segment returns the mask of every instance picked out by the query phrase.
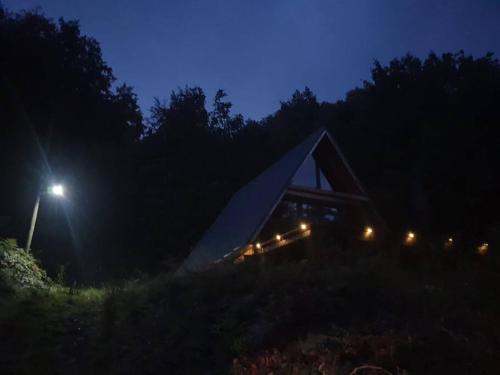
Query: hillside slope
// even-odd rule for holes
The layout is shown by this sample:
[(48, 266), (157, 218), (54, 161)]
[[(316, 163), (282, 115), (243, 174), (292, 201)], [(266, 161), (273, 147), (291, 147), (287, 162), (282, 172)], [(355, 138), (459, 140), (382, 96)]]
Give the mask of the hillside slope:
[(0, 366), (5, 374), (157, 374), (164, 373), (187, 374), (206, 374), (233, 373), (238, 374), (301, 373), (348, 374), (360, 366), (370, 365), (354, 373), (429, 374), (456, 373), (492, 374), (497, 372), (496, 354), (500, 348), (500, 274), (485, 265), (460, 269), (403, 270), (388, 260), (376, 257), (357, 261), (349, 266), (301, 263), (270, 267), (242, 264), (182, 278), (164, 275), (148, 280), (137, 280), (101, 289), (75, 289), (53, 286), (47, 289), (34, 288), (0, 296)]

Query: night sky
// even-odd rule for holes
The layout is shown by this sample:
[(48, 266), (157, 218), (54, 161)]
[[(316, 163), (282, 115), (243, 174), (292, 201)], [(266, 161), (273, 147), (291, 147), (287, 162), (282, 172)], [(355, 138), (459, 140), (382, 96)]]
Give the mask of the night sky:
[(334, 101), (343, 98), (345, 93), (369, 77), (369, 71), (374, 58), (384, 62), (408, 52), (424, 57), (431, 50), (438, 53), (461, 50), (479, 57), (489, 51), (500, 54), (500, 0), (226, 0), (183, 0), (177, 1), (155, 0), (0, 0), (10, 10), (30, 9), (39, 5), (48, 16), (55, 18), (79, 19), (84, 33), (94, 37), (100, 42), (104, 56), (120, 82), (124, 81), (134, 87), (146, 116), (154, 97), (168, 98), (172, 90), (186, 85), (199, 85), (204, 89), (210, 103), (218, 87), (226, 90), (235, 110), (247, 117), (258, 119), (275, 111), (281, 101), (290, 97), (294, 90), (309, 86), (320, 100)]

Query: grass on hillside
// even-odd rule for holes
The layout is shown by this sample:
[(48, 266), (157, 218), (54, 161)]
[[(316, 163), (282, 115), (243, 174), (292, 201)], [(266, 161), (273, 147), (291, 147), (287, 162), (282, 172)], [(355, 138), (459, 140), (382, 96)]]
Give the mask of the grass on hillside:
[(0, 293), (0, 366), (6, 374), (64, 374), (68, 373), (117, 374), (164, 373), (194, 374), (243, 373), (289, 373), (322, 369), (324, 373), (347, 374), (363, 363), (381, 367), (392, 373), (495, 373), (500, 334), (500, 275), (489, 267), (463, 269), (459, 272), (444, 269), (404, 270), (386, 258), (376, 257), (358, 261), (350, 266), (317, 264), (306, 262), (269, 267), (247, 264), (226, 267), (182, 278), (165, 275), (150, 279), (130, 281), (100, 289), (73, 289), (54, 285), (45, 289), (26, 289)]

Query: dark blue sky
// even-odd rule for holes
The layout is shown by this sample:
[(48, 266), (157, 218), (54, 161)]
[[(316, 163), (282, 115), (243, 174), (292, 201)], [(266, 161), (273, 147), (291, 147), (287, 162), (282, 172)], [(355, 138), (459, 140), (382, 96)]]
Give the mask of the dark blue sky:
[(440, 52), (464, 50), (477, 56), (490, 51), (500, 54), (500, 0), (178, 0), (0, 0), (10, 10), (29, 9), (40, 5), (47, 15), (54, 18), (79, 19), (84, 33), (94, 37), (100, 42), (105, 58), (119, 80), (134, 86), (146, 116), (155, 96), (166, 99), (175, 88), (199, 84), (206, 92), (209, 105), (218, 87), (226, 90), (236, 112), (258, 119), (277, 110), (280, 101), (288, 99), (294, 90), (309, 86), (320, 100), (333, 101), (343, 98), (346, 92), (368, 78), (370, 67), (374, 59), (384, 62), (408, 52), (424, 57), (430, 51)]

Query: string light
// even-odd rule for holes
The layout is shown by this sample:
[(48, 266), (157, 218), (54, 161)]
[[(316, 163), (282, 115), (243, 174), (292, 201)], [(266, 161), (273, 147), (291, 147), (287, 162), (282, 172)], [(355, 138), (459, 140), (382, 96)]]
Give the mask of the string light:
[[(410, 230), (406, 234), (404, 241), (404, 245), (414, 245), (417, 240), (417, 236), (415, 232)], [(363, 231), (363, 239), (368, 240), (373, 238), (375, 234), (374, 228), (370, 226), (366, 226)], [(485, 242), (477, 246), (477, 250), (480, 255), (484, 255), (488, 253), (489, 249), (489, 243)], [(455, 245), (455, 239), (450, 236), (445, 240), (444, 245), (444, 249), (449, 249)], [(302, 222), (299, 224), (299, 228), (301, 231), (305, 231), (309, 229), (308, 224)], [(275, 241), (284, 241), (283, 236), (279, 234), (275, 234)], [(263, 250), (263, 248), (260, 242), (255, 243), (255, 248), (259, 250)], [(286, 236), (294, 231), (293, 230), (284, 234)]]
[(478, 251), (480, 255), (483, 255), (487, 253), (488, 251), (488, 247), (489, 247), (488, 243), (484, 243), (482, 244), (478, 247)]
[(367, 240), (373, 238), (374, 234), (374, 231), (372, 227), (368, 226), (366, 227), (365, 228), (363, 234), (363, 238)]
[[(239, 263), (244, 261), (246, 256), (251, 256), (265, 253), (277, 247), (281, 247), (286, 245), (296, 240), (310, 236), (311, 233), (309, 224), (302, 222), (298, 224), (300, 225), (289, 231), (282, 234), (277, 234), (269, 240), (262, 242), (255, 242), (247, 247), (246, 251), (243, 252), (239, 257), (235, 259), (234, 263)], [(223, 257), (225, 258), (232, 254), (231, 252)], [(277, 241), (277, 243), (272, 243), (273, 241)]]
[(415, 243), (416, 239), (416, 234), (414, 232), (410, 231), (409, 231), (406, 236), (405, 240), (405, 244), (407, 245), (411, 245)]
[(449, 237), (444, 243), (444, 248), (447, 249), (451, 249), (454, 245), (454, 239), (451, 237)]

